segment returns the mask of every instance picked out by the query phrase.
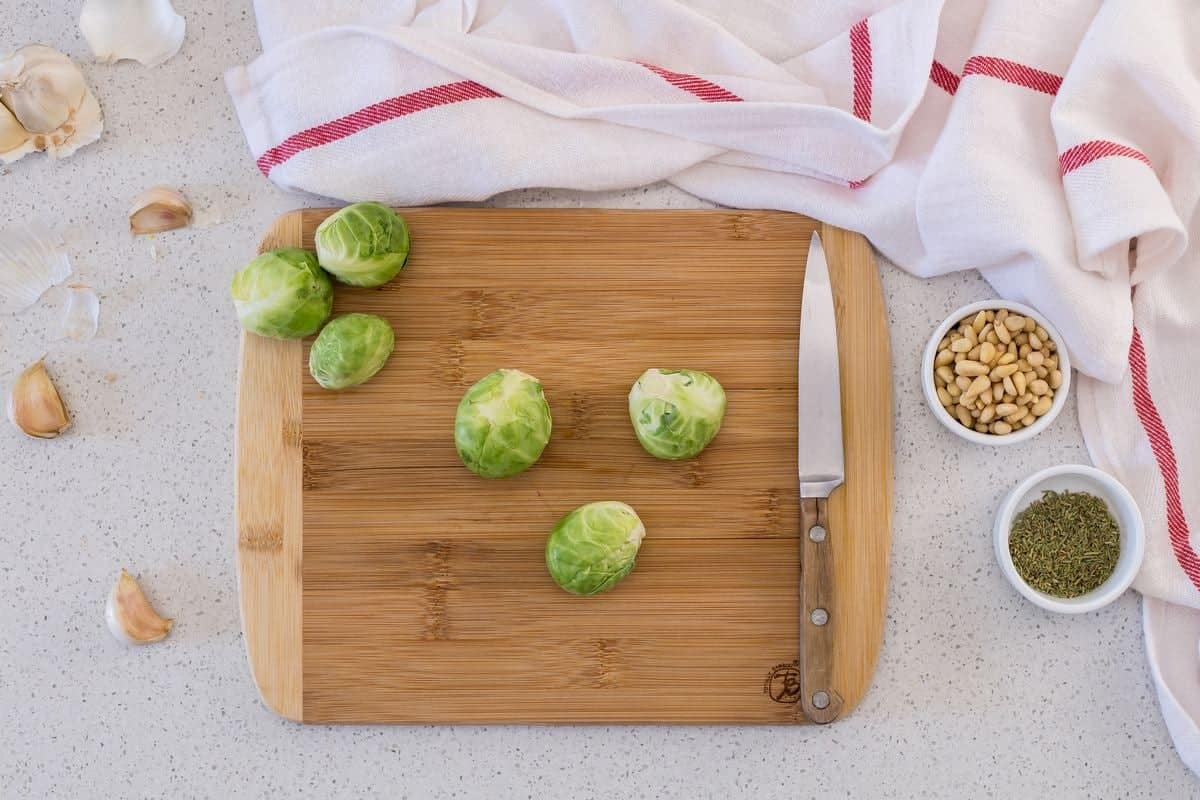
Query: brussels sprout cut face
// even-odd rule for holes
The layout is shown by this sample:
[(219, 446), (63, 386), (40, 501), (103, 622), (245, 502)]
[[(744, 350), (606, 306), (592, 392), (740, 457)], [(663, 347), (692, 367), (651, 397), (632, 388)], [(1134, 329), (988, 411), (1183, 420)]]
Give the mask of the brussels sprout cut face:
[(319, 329), (332, 310), (332, 283), (311, 253), (295, 247), (263, 253), (234, 275), (231, 286), (231, 293), (240, 322), (245, 329), (262, 336), (284, 339), (305, 337)]
[(706, 373), (692, 370), (668, 370), (648, 369), (635, 383), (629, 395), (630, 417), (637, 437), (646, 451), (655, 457), (672, 460), (694, 457), (710, 443), (720, 429), (726, 407), (726, 395), (718, 381)]
[(383, 319), (374, 315), (354, 313), (337, 317), (325, 327), (314, 342), (310, 352), (309, 367), (313, 378), (325, 389), (342, 389), (363, 383), (375, 375), (384, 365), (394, 348), (394, 334), (390, 325)]
[(518, 370), (500, 369), (486, 376), (467, 390), (458, 407), (455, 423), (455, 444), (460, 458), (470, 470), (485, 478), (502, 478), (515, 475), (527, 469), (537, 461), (550, 439), (552, 422), (549, 408), (540, 383), (536, 378)]
[(573, 594), (590, 595), (606, 591), (631, 572), (635, 565), (635, 557), (645, 534), (645, 527), (635, 511), (623, 502), (603, 501), (581, 506), (563, 517), (555, 526), (546, 544), (546, 562), (551, 576), (560, 587)]
[(401, 271), (408, 257), (410, 245), (408, 225), (391, 208), (375, 202), (362, 202), (346, 207), (327, 218), (319, 225), (315, 233), (317, 257), (322, 267), (344, 283), (366, 287), (383, 285)]

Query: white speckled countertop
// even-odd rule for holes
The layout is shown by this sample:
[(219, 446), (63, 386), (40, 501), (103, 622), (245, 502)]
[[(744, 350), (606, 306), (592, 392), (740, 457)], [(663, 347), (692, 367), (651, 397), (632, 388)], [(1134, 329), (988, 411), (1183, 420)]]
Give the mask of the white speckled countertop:
[[(283, 194), (254, 169), (220, 78), (225, 67), (252, 59), (258, 48), (250, 4), (178, 1), (190, 25), (183, 53), (160, 68), (94, 65), (75, 25), (78, 2), (56, 7), (2, 0), (0, 52), (34, 41), (50, 44), (79, 59), (107, 115), (104, 139), (61, 164), (33, 155), (0, 173), (0, 225), (34, 215), (64, 223), (77, 278), (102, 293), (100, 335), (89, 344), (46, 343), (57, 295), (21, 317), (0, 319), (0, 381), (7, 387), (20, 367), (43, 352), (76, 422), (69, 433), (53, 443), (25, 439), (5, 423), (0, 434), (0, 778), (4, 797), (640, 797), (1186, 797), (1200, 790), (1173, 750), (1162, 723), (1143, 656), (1138, 598), (1131, 593), (1101, 612), (1070, 619), (1040, 611), (1010, 589), (995, 566), (989, 532), (993, 508), (1019, 476), (1059, 461), (1086, 462), (1073, 407), (1033, 444), (1006, 449), (977, 449), (940, 428), (923, 404), (915, 370), (927, 331), (952, 308), (991, 293), (975, 273), (922, 282), (882, 264), (890, 315), (897, 406), (895, 526), (886, 637), (872, 690), (854, 715), (828, 728), (652, 727), (302, 727), (276, 718), (260, 704), (247, 667), (239, 624), (232, 523), (234, 399), (238, 329), (226, 290), (231, 273), (252, 255), (261, 231), (282, 211), (317, 200)], [(139, 572), (157, 605), (178, 619), (173, 635), (162, 645), (129, 650), (114, 641), (103, 624), (103, 601), (121, 565)], [(149, 242), (128, 237), (125, 218), (131, 197), (155, 182), (172, 184), (228, 220), (216, 226), (160, 236), (156, 261)], [(498, 205), (689, 207), (701, 204), (668, 186), (606, 194), (528, 191), (497, 198)]]

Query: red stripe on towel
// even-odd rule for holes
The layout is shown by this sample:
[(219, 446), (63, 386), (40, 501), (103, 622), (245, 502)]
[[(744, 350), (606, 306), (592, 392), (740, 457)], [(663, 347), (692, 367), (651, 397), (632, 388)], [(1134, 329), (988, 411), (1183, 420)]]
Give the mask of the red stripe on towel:
[(968, 59), (963, 69), (963, 79), (973, 74), (996, 78), (1009, 83), (1055, 96), (1061, 85), (1063, 77), (1003, 58), (976, 55)]
[(1060, 176), (1063, 176), (1096, 160), (1111, 156), (1132, 158), (1152, 167), (1150, 159), (1142, 152), (1132, 147), (1107, 140), (1093, 140), (1073, 146), (1059, 155)]
[(1146, 355), (1139, 331), (1135, 325), (1129, 353), (1134, 405), (1139, 419), (1146, 434), (1157, 463), (1165, 494), (1168, 535), (1177, 561), (1194, 586), (1200, 589), (1200, 558), (1191, 545), (1189, 528), (1182, 504), (1177, 463), (1171, 439), (1150, 393)]
[(261, 172), (268, 176), (272, 169), (301, 152), (342, 139), (379, 124), (427, 109), (470, 100), (499, 97), (499, 94), (476, 82), (468, 80), (435, 86), (384, 100), (344, 116), (291, 135), (259, 157), (257, 164)]
[(873, 77), (872, 52), (870, 32), (867, 18), (851, 26), (849, 34), (853, 75), (853, 111), (855, 118), (870, 122), (872, 111)]
[(939, 61), (934, 60), (931, 67), (930, 78), (933, 83), (951, 95), (956, 94), (960, 81), (960, 77)]
[(676, 72), (645, 62), (638, 62), (642, 66), (662, 78), (669, 83), (689, 93), (706, 102), (741, 102), (743, 98), (712, 82), (694, 75)]

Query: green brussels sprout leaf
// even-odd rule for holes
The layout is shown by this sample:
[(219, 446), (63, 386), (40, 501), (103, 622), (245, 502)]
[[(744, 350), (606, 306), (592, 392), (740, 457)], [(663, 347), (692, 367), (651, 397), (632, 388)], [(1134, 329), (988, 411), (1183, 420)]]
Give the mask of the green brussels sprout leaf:
[(333, 299), (331, 282), (328, 275), (321, 269), (312, 253), (298, 248), (286, 248), (265, 253), (255, 258), (244, 268), (234, 275), (231, 285), (231, 293), (240, 323), (247, 330), (262, 336), (283, 339), (300, 338), (311, 334), (320, 328), (331, 312)]
[(320, 265), (343, 283), (366, 287), (380, 286), (390, 280), (402, 270), (407, 260), (410, 247), (409, 229), (405, 221), (389, 207), (375, 202), (360, 202), (344, 208), (325, 219), (315, 231), (315, 245)]
[(546, 563), (551, 576), (560, 587), (573, 594), (590, 595), (607, 591), (632, 571), (635, 565), (635, 557), (645, 534), (645, 527), (635, 511), (624, 503), (613, 501), (600, 501), (581, 506), (560, 519), (551, 533), (546, 546)]
[(648, 453), (662, 459), (676, 460), (695, 457), (711, 442), (720, 429), (726, 407), (726, 395), (720, 383), (705, 372), (689, 370), (670, 370), (648, 369), (636, 382), (629, 393), (629, 413), (637, 438)]
[(312, 345), (309, 361), (310, 374), (325, 389), (342, 389), (364, 383), (381, 370), (394, 349), (394, 333), (387, 321), (375, 315), (352, 313), (335, 318), (321, 332)]
[(537, 461), (550, 439), (552, 422), (549, 408), (540, 383), (536, 378), (518, 370), (499, 369), (484, 377), (468, 389), (457, 408), (454, 433), (457, 452), (468, 469), (485, 478), (501, 478), (513, 476), (527, 469)]

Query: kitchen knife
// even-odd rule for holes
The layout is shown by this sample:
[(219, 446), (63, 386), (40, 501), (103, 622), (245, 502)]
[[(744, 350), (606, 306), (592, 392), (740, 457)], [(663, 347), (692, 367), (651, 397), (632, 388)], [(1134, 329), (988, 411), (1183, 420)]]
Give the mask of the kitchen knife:
[(839, 355), (834, 304), (827, 261), (819, 235), (815, 231), (811, 237), (803, 287), (799, 340), (798, 461), (801, 531), (801, 602), (800, 639), (801, 705), (808, 720), (823, 724), (837, 719), (843, 700), (832, 685), (835, 630), (842, 624), (833, 605), (834, 574), (833, 551), (841, 532), (832, 528), (828, 512), (829, 495), (845, 481)]

